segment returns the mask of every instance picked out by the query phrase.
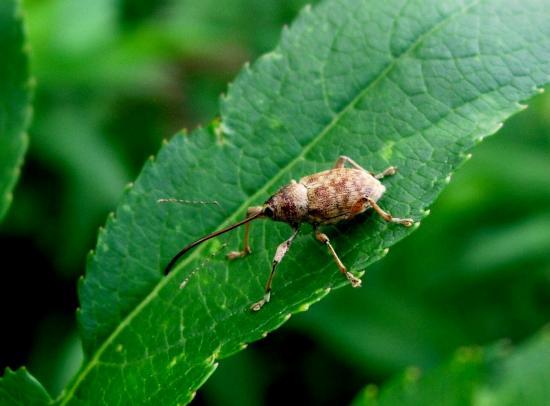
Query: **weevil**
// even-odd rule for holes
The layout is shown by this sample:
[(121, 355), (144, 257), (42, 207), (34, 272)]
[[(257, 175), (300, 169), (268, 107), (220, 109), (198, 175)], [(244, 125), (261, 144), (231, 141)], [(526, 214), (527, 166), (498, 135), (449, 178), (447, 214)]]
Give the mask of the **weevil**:
[(272, 263), (262, 299), (250, 306), (251, 311), (258, 311), (270, 301), (273, 277), (277, 267), (290, 248), (299, 231), (301, 223), (308, 223), (312, 225), (316, 239), (327, 247), (339, 270), (349, 281), (353, 287), (361, 287), (361, 280), (349, 272), (338, 256), (327, 235), (319, 230), (319, 226), (339, 223), (345, 220), (349, 220), (371, 208), (386, 221), (409, 227), (415, 223), (411, 218), (398, 218), (383, 210), (377, 203), (384, 193), (386, 188), (379, 180), (396, 173), (396, 168), (392, 166), (380, 173), (374, 173), (365, 169), (347, 156), (340, 156), (332, 169), (303, 177), (297, 181), (293, 180), (288, 184), (282, 187), (262, 205), (248, 208), (245, 219), (227, 227), (207, 235), (189, 244), (174, 256), (165, 269), (165, 275), (169, 272), (181, 256), (194, 247), (208, 240), (241, 226), (245, 225), (243, 244), (242, 250), (228, 252), (227, 257), (231, 260), (243, 257), (252, 252), (249, 243), (250, 222), (256, 219), (264, 218), (287, 223), (292, 229), (292, 235), (277, 247)]

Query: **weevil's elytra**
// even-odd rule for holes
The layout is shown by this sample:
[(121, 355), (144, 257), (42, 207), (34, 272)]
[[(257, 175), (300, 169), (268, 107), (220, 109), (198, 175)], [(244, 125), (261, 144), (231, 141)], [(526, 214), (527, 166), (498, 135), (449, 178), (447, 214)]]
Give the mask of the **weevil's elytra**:
[(333, 224), (343, 220), (348, 220), (365, 211), (368, 207), (364, 199), (369, 196), (375, 201), (378, 201), (386, 189), (380, 181), (366, 171), (357, 169), (337, 168), (301, 178), (299, 183), (304, 185), (308, 191), (308, 223)]
[[(350, 158), (341, 155), (332, 169), (302, 177), (298, 182), (294, 181), (282, 187), (261, 206), (250, 207), (244, 220), (203, 237), (183, 248), (170, 262), (165, 269), (165, 273), (169, 272), (179, 258), (192, 248), (210, 239), (245, 224), (245, 231), (242, 251), (231, 251), (228, 255), (229, 260), (244, 257), (252, 252), (249, 243), (249, 229), (251, 221), (260, 218), (267, 218), (288, 223), (292, 228), (292, 235), (277, 247), (272, 263), (263, 298), (251, 306), (251, 310), (258, 311), (270, 300), (272, 281), (276, 268), (290, 248), (299, 230), (300, 224), (308, 223), (313, 226), (316, 239), (327, 247), (337, 266), (353, 287), (361, 287), (361, 281), (348, 271), (336, 253), (327, 235), (321, 232), (318, 227), (322, 225), (334, 224), (344, 220), (349, 220), (371, 208), (386, 221), (409, 227), (415, 222), (408, 218), (397, 218), (382, 209), (377, 203), (384, 193), (386, 188), (379, 180), (396, 173), (396, 167), (390, 167), (378, 174), (367, 171)], [(346, 162), (352, 168), (345, 168)]]

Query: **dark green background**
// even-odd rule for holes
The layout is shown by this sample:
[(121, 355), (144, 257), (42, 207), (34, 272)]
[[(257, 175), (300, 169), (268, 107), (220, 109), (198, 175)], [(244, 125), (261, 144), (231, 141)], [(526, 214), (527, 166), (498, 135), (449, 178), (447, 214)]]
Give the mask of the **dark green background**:
[[(161, 141), (181, 128), (210, 122), (217, 113), (219, 95), (244, 63), (273, 48), (283, 25), (290, 22), (306, 1), (257, 0), (121, 1), (27, 0), (23, 2), (32, 53), (32, 69), (37, 81), (30, 150), (10, 213), (0, 228), (0, 250), (5, 264), (15, 264), (11, 271), (0, 273), (0, 309), (5, 341), (0, 348), (0, 369), (25, 365), (55, 397), (80, 365), (81, 353), (73, 311), (77, 308), (76, 280), (83, 272), (86, 253), (94, 246), (97, 229), (115, 206), (125, 184), (136, 176), (145, 159), (159, 149)], [(194, 404), (250, 405), (293, 400), (319, 404), (347, 403), (368, 383), (380, 383), (412, 364), (428, 370), (446, 360), (460, 345), (489, 344), (506, 337), (517, 343), (536, 333), (550, 318), (550, 97), (543, 94), (535, 99), (528, 110), (512, 118), (497, 135), (489, 138), (473, 152), (473, 157), (456, 175), (417, 232), (391, 250), (387, 257), (367, 270), (362, 290), (340, 289), (274, 333), (223, 363), (197, 397)]]

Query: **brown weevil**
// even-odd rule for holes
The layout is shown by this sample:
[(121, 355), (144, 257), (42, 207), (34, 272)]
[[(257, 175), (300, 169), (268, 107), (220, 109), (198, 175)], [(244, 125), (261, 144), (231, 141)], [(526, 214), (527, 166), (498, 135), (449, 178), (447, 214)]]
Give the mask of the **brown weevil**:
[[(282, 187), (262, 205), (248, 208), (245, 219), (216, 232), (207, 235), (186, 246), (172, 259), (165, 269), (165, 275), (169, 272), (179, 258), (192, 248), (212, 238), (245, 224), (243, 247), (242, 251), (233, 251), (226, 255), (230, 260), (243, 257), (251, 253), (249, 242), (249, 227), (251, 221), (260, 218), (266, 218), (287, 223), (292, 227), (292, 235), (278, 246), (273, 259), (263, 298), (251, 306), (251, 311), (258, 311), (270, 300), (272, 280), (277, 266), (288, 251), (299, 230), (301, 223), (312, 224), (317, 240), (326, 245), (340, 271), (350, 282), (353, 287), (361, 287), (361, 281), (347, 270), (335, 251), (327, 235), (319, 231), (319, 226), (337, 223), (344, 220), (349, 220), (371, 208), (386, 221), (409, 227), (415, 223), (411, 218), (397, 218), (382, 209), (377, 203), (385, 191), (385, 187), (379, 180), (396, 173), (396, 167), (390, 167), (378, 174), (366, 170), (347, 156), (340, 156), (332, 169), (302, 177), (297, 183), (294, 179), (287, 185)], [(347, 162), (352, 168), (345, 168)]]

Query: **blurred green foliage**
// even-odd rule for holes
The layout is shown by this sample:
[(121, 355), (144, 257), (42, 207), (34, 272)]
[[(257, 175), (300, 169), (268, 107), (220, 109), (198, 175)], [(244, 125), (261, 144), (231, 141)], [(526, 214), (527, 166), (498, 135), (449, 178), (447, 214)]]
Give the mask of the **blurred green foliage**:
[(27, 128), (30, 122), (31, 110), (32, 81), (30, 77), (28, 51), (21, 13), (18, 3), (12, 0), (0, 2), (0, 48), (2, 52), (3, 59), (0, 63), (0, 221), (2, 221), (12, 201), (13, 196), (12, 191), (19, 177), (20, 171), (28, 144)]
[(19, 190), (18, 211), (7, 226), (14, 232), (33, 234), (44, 251), (51, 252), (59, 271), (68, 276), (82, 272), (85, 254), (93, 245), (97, 228), (102, 223), (108, 210), (112, 210), (126, 183), (133, 179), (147, 157), (157, 151), (162, 140), (183, 127), (191, 127), (210, 121), (217, 113), (218, 98), (243, 63), (266, 51), (276, 43), (282, 25), (289, 22), (305, 1), (265, 1), (231, 0), (218, 7), (218, 1), (160, 1), (156, 2), (99, 0), (91, 2), (63, 0), (24, 0), (24, 7), (32, 53), (32, 70), (38, 82), (30, 154), (33, 173)]
[(354, 401), (353, 406), (382, 405), (454, 405), (458, 406), (470, 404), (481, 406), (526, 405), (546, 405), (550, 392), (547, 384), (550, 374), (550, 332), (547, 328), (516, 348), (511, 348), (506, 342), (500, 342), (486, 348), (478, 347), (463, 347), (457, 350), (450, 360), (424, 374), (419, 368), (412, 367), (387, 382), (379, 392), (375, 386), (368, 385)]
[[(333, 375), (344, 368), (356, 390), (368, 383), (380, 384), (412, 365), (428, 370), (444, 363), (461, 345), (486, 345), (505, 337), (521, 343), (550, 321), (550, 98), (547, 93), (536, 98), (528, 110), (509, 120), (501, 131), (477, 148), (472, 159), (455, 176), (415, 235), (394, 247), (386, 258), (368, 269), (362, 290), (341, 289), (260, 344), (225, 361), (204, 388), (205, 395), (197, 400), (211, 404), (260, 404), (283, 384), (272, 383), (295, 368), (304, 373), (308, 391), (338, 391)], [(158, 1), (106, 0), (82, 1), (64, 0), (24, 0), (32, 56), (32, 68), (37, 84), (29, 157), (2, 234), (30, 236), (52, 263), (59, 279), (74, 279), (83, 272), (86, 252), (93, 246), (98, 226), (102, 224), (108, 211), (113, 209), (126, 183), (134, 178), (146, 157), (156, 152), (162, 140), (180, 128), (208, 122), (216, 114), (218, 97), (243, 63), (270, 49), (276, 43), (282, 25), (289, 22), (306, 1), (292, 0)], [(78, 366), (80, 358), (74, 325), (51, 316), (37, 328), (29, 368), (55, 397)], [(277, 337), (306, 340), (296, 357), (296, 364), (281, 366), (265, 355), (270, 346), (291, 347), (293, 342), (278, 343)], [(349, 387), (343, 387), (342, 403), (353, 399)], [(46, 343), (57, 343), (58, 352)], [(323, 397), (309, 397), (323, 404)]]

